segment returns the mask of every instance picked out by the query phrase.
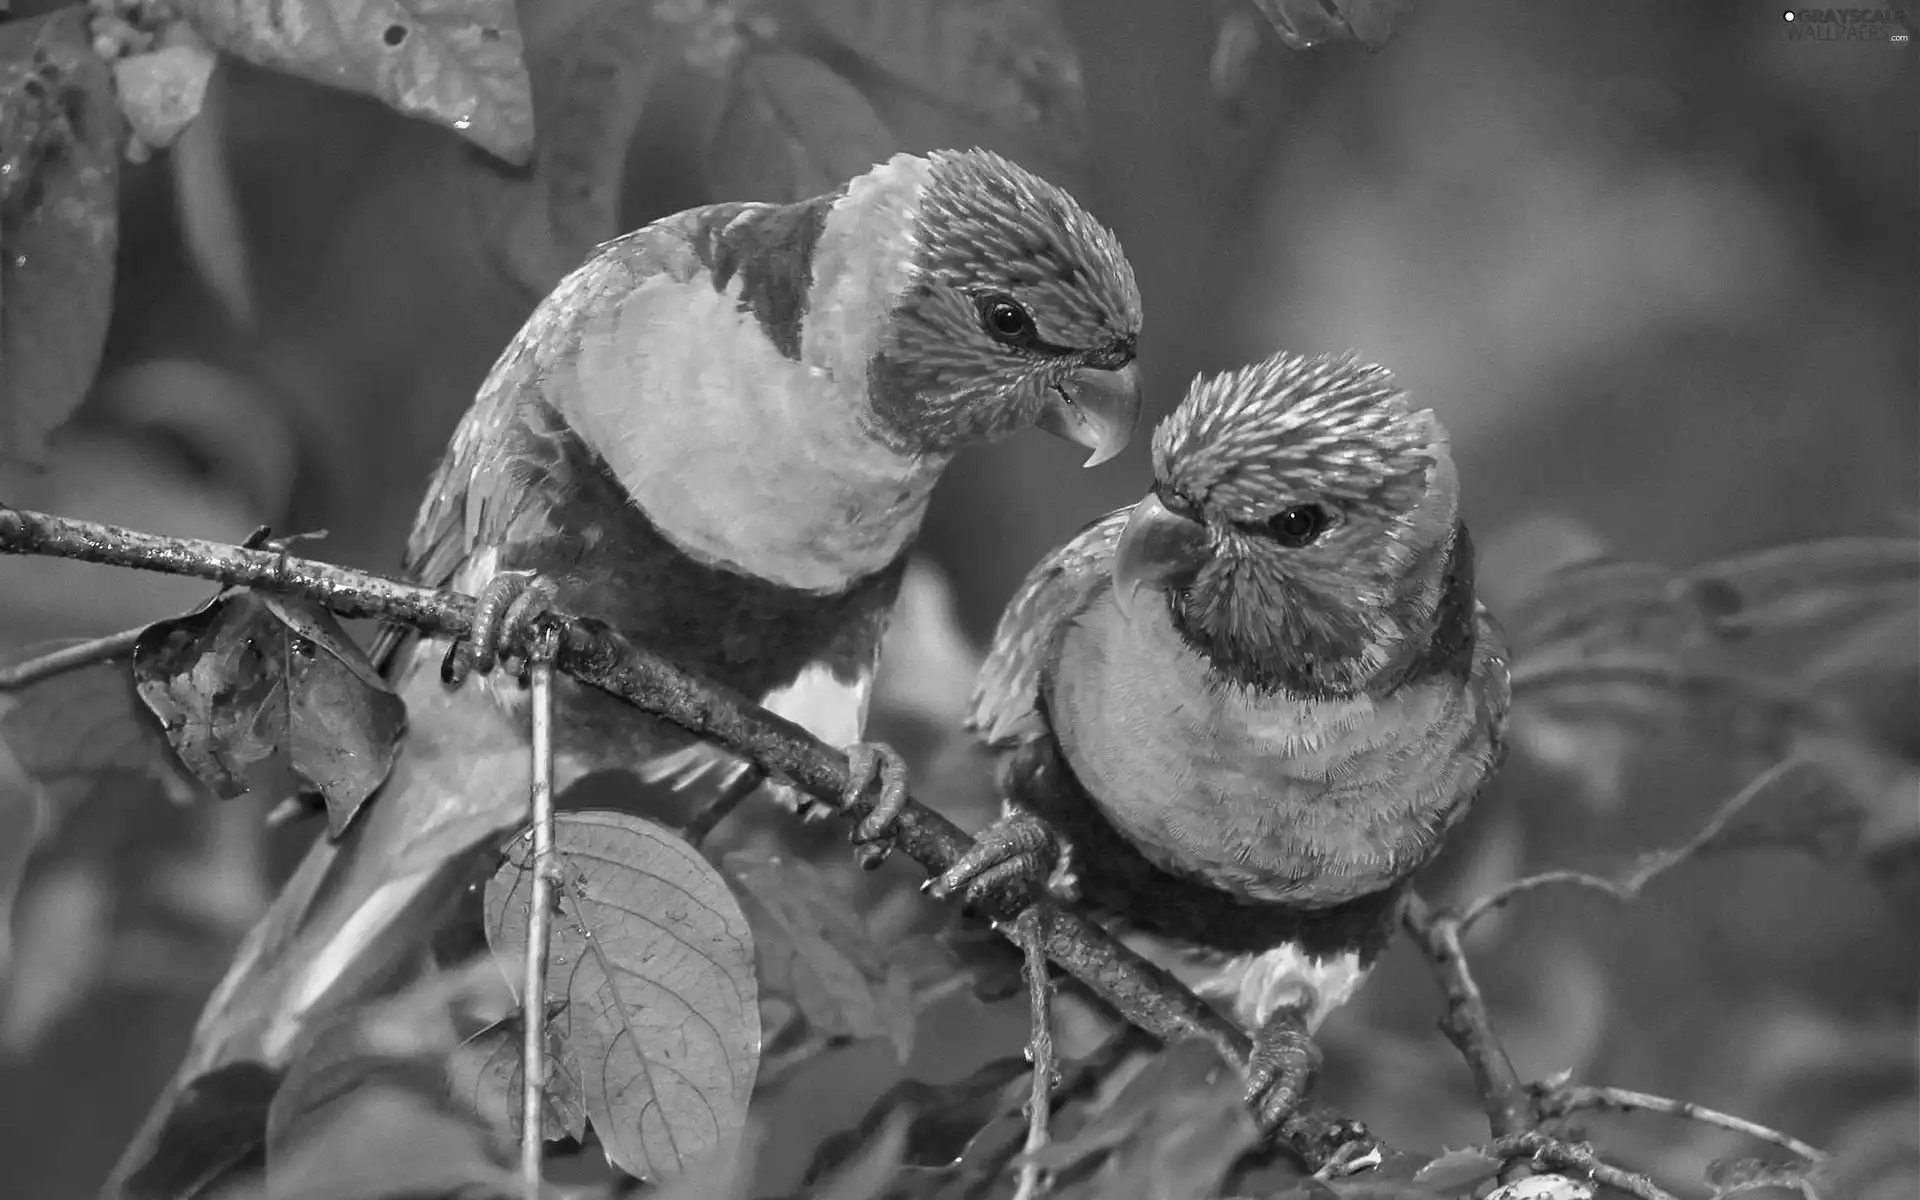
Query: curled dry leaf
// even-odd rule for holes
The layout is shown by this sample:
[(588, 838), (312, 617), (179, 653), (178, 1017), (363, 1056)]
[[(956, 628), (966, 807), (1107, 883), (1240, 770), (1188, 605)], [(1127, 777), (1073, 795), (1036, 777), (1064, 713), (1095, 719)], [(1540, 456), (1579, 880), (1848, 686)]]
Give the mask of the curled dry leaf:
[(864, 95), (850, 83), (814, 59), (791, 53), (766, 53), (747, 57), (734, 78), (729, 95), (709, 136), (706, 154), (706, 178), (719, 199), (789, 202), (821, 194), (888, 157), (896, 141)]
[(1054, 0), (801, 0), (798, 7), (831, 37), (897, 80), (940, 104), (1011, 132), (1033, 136), (1051, 151), (1071, 155), (1085, 147), (1085, 97), (1080, 63)]
[[(564, 1060), (581, 1083), (588, 1117), (615, 1166), (646, 1179), (678, 1174), (704, 1159), (732, 1153), (740, 1139), (757, 1069), (761, 1038), (754, 971), (754, 946), (746, 919), (723, 877), (683, 839), (643, 818), (619, 812), (563, 812), (556, 822), (555, 847), (559, 877), (548, 980), (569, 1014), (560, 1029)], [(522, 835), (485, 889), (487, 940), (516, 978), (525, 951), (532, 880), (530, 840)]]
[(1286, 45), (1295, 50), (1304, 50), (1332, 42), (1355, 41), (1371, 49), (1378, 49), (1388, 41), (1413, 10), (1413, 0), (1254, 0)]
[(488, 152), (515, 164), (526, 163), (533, 148), (533, 106), (513, 0), (177, 0), (175, 8), (213, 45), (257, 65), (378, 98), (403, 113), (448, 126)]
[(724, 857), (721, 868), (740, 885), (744, 909), (754, 930), (762, 986), (792, 997), (814, 1031), (830, 1038), (887, 1038), (902, 1063), (911, 1052), (915, 1021), (914, 982), (906, 969), (882, 956), (866, 924), (853, 914), (851, 900), (822, 872), (807, 862), (737, 851)]
[[(497, 1023), (470, 1037), (455, 1050), (448, 1063), (448, 1085), (455, 1099), (470, 1107), (489, 1129), (496, 1130), (516, 1144), (521, 1137), (523, 1081), (521, 1018), (515, 1016)], [(586, 1111), (579, 1081), (574, 1075), (561, 1032), (548, 1024), (548, 1068), (544, 1090), (543, 1137), (549, 1141), (581, 1138), (585, 1133)]]
[(85, 8), (73, 5), (43, 16), (0, 25), (0, 461), (38, 461), (47, 437), (79, 405), (97, 370), (108, 324), (117, 233), (117, 175), (123, 128), (114, 98), (111, 73), (91, 49)]
[(308, 602), (232, 588), (194, 614), (154, 624), (142, 636), (134, 654), (135, 685), (185, 766), (218, 795), (228, 799), (257, 788), (279, 796), (297, 784), (318, 793), (326, 802), (331, 832), (338, 836), (391, 769), (405, 721), (405, 706), (329, 612)]

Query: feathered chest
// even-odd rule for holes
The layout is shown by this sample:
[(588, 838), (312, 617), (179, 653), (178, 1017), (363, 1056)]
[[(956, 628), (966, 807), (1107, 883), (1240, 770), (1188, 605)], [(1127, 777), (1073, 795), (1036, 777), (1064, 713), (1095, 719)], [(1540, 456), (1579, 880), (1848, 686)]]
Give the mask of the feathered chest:
[(1430, 854), (1451, 815), (1475, 785), (1453, 760), (1475, 721), (1471, 693), (1457, 677), (1406, 686), (1388, 697), (1312, 701), (1257, 693), (1222, 680), (1167, 622), (1127, 622), (1104, 593), (1063, 631), (1047, 695), (1054, 730), (1069, 765), (1103, 813), (1154, 865), (1243, 897), (1314, 907), (1343, 903), (1390, 885)]

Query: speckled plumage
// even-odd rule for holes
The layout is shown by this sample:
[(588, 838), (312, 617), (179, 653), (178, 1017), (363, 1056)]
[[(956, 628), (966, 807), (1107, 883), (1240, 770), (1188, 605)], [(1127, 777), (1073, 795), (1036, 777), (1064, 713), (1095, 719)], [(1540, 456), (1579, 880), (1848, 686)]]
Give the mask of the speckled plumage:
[[(1114, 240), (1062, 193), (997, 156), (975, 151), (897, 156), (830, 194), (794, 205), (726, 204), (680, 212), (606, 244), (546, 298), (494, 365), (430, 484), (405, 551), (411, 579), (474, 593), (498, 571), (534, 571), (557, 586), (555, 608), (605, 624), (842, 745), (860, 737), (883, 631), (932, 486), (958, 448), (1032, 424), (1072, 372), (1131, 350), (1140, 322), (1132, 274)], [(469, 850), (524, 820), (530, 767), (522, 688), (495, 676), (451, 692), (439, 679), (447, 642), (390, 631), (375, 651), (410, 707), (410, 733), (392, 777), (337, 843), (321, 838), (211, 998), (177, 1080), (243, 1060), (281, 1067), (299, 1048), (317, 1015), (364, 995), (419, 950), (420, 935), (457, 891)], [(566, 680), (558, 689), (556, 786), (609, 766), (704, 789), (743, 767), (736, 758)], [(975, 289), (1011, 288), (1058, 346), (1011, 348), (986, 336)], [(1029, 252), (1015, 262), (969, 262), (968, 255)], [(158, 1131), (172, 1100), (163, 1097), (148, 1132)]]
[[(1456, 516), (1452, 468), (1437, 421), (1408, 404), (1385, 371), (1349, 359), (1283, 357), (1198, 383), (1154, 435), (1155, 488), (1181, 506), (1191, 560), (1130, 610), (1115, 592), (1115, 559), (1135, 509), (1105, 515), (1036, 567), (1004, 613), (972, 699), (968, 724), (1022, 778), (1050, 757), (1046, 785), (1019, 791), (1062, 834), (1081, 893), (1158, 960), (1256, 1026), (1300, 984), (1322, 1001), (1344, 999), (1386, 942), (1396, 898), (1499, 764), (1508, 702), (1506, 651), (1497, 623), (1474, 601), (1472, 540)], [(1263, 523), (1292, 505), (1338, 505), (1340, 518), (1319, 543), (1290, 548), (1275, 542)], [(1319, 677), (1310, 658), (1330, 648), (1316, 633), (1337, 620), (1345, 663)], [(1301, 609), (1325, 611), (1319, 625), (1301, 618)]]

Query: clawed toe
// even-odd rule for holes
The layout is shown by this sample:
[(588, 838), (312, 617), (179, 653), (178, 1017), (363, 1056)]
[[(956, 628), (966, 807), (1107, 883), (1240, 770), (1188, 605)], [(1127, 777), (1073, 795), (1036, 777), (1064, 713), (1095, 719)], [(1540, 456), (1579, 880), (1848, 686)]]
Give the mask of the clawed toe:
[(1322, 1057), (1306, 1026), (1303, 1010), (1285, 1007), (1275, 1012), (1255, 1034), (1248, 1064), (1246, 1100), (1262, 1130), (1272, 1131), (1299, 1107)]
[(938, 899), (961, 893), (968, 904), (978, 904), (992, 894), (1025, 890), (1046, 881), (1059, 857), (1059, 846), (1050, 828), (1037, 815), (1011, 804), (1001, 818), (975, 838), (975, 844), (945, 872), (928, 882), (925, 890)]
[(848, 748), (848, 783), (842, 794), (842, 806), (851, 806), (859, 802), (877, 777), (880, 791), (870, 810), (856, 825), (850, 836), (856, 847), (856, 859), (864, 869), (872, 870), (883, 864), (892, 850), (894, 827), (907, 799), (906, 761), (895, 750), (883, 743), (861, 742)]
[(443, 662), (442, 675), (447, 684), (458, 686), (471, 672), (490, 673), (499, 662), (510, 658), (525, 663), (540, 623), (549, 616), (559, 590), (552, 580), (529, 571), (502, 571), (487, 581), (478, 595), (471, 634), (453, 644)]

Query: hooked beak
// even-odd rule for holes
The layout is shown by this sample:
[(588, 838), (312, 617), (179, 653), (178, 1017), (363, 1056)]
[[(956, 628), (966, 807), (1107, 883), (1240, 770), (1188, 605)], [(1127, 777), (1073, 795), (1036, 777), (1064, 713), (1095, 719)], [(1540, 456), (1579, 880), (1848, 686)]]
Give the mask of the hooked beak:
[(1052, 389), (1053, 394), (1037, 419), (1039, 428), (1094, 451), (1083, 465), (1091, 468), (1109, 460), (1126, 447), (1132, 437), (1141, 407), (1141, 386), (1137, 367), (1132, 362), (1119, 369), (1082, 367)]
[(1134, 506), (1132, 513), (1117, 543), (1112, 564), (1113, 584), (1116, 601), (1123, 614), (1131, 619), (1148, 611), (1142, 593), (1149, 591), (1163, 592), (1188, 577), (1204, 563), (1211, 544), (1204, 523), (1172, 511), (1153, 493)]

